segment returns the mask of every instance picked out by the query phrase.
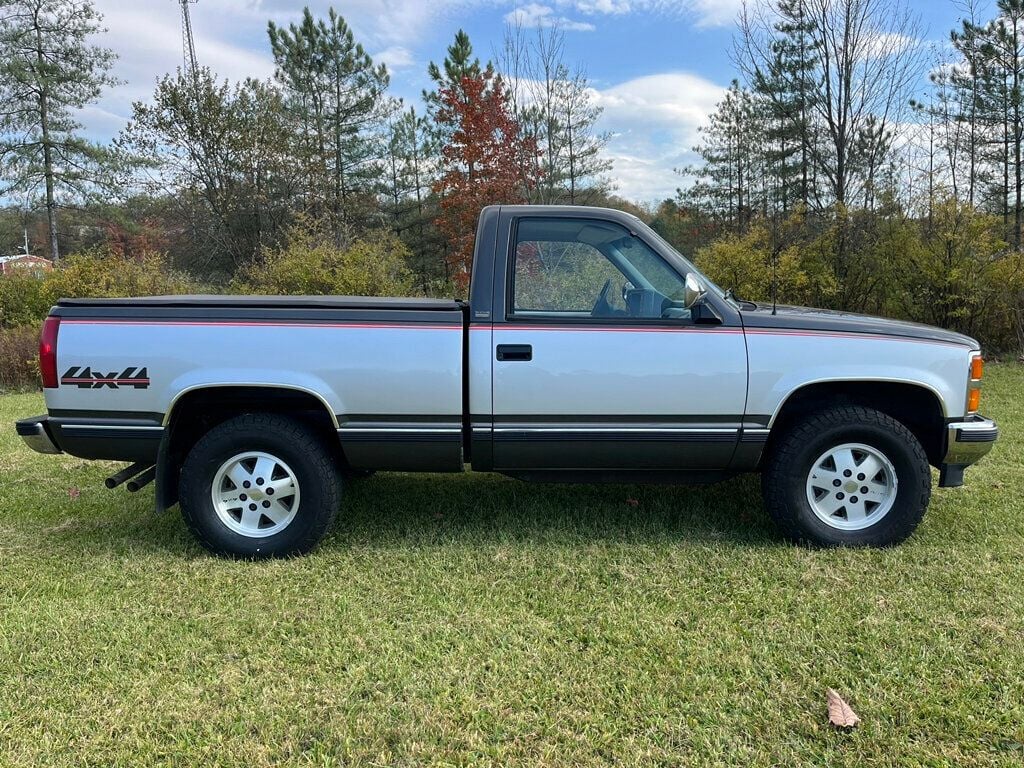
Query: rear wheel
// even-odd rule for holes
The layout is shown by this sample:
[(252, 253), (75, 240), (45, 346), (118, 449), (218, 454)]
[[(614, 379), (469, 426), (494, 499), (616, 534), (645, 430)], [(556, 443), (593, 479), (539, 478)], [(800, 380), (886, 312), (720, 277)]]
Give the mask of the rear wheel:
[(904, 540), (917, 528), (930, 500), (931, 477), (927, 458), (918, 440), (907, 427), (886, 414), (867, 408), (847, 405), (811, 415), (790, 427), (775, 443), (767, 460), (762, 482), (767, 510), (784, 534), (796, 541), (828, 546), (888, 546)]
[(211, 430), (193, 446), (181, 470), (179, 495), (183, 517), (201, 544), (213, 553), (250, 558), (278, 557), (306, 553), (316, 546), (335, 518), (340, 502), (340, 479), (335, 461), (319, 435), (304, 424), (282, 416), (267, 414), (248, 414), (229, 419)]

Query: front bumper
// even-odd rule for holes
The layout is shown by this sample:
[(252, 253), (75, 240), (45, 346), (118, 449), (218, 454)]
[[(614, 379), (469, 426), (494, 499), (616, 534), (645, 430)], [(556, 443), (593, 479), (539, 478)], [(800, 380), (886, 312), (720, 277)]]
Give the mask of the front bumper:
[(47, 425), (48, 417), (44, 415), (16, 421), (16, 432), (30, 448), (38, 453), (49, 454), (58, 454), (62, 453), (53, 440)]
[(947, 424), (947, 446), (945, 456), (940, 466), (940, 487), (955, 487), (963, 484), (963, 472), (966, 467), (976, 462), (990, 451), (999, 434), (998, 428), (993, 420), (978, 415)]

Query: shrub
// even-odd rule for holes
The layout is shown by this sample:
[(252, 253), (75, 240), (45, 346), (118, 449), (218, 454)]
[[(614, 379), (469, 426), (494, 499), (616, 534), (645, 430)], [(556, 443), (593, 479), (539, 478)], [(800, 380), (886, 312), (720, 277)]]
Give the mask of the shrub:
[(790, 245), (773, 253), (770, 233), (764, 224), (758, 223), (742, 236), (730, 235), (698, 250), (695, 261), (699, 268), (721, 287), (733, 289), (736, 295), (745, 299), (768, 302), (772, 297), (772, 261), (774, 256), (777, 298), (780, 303), (807, 304), (833, 290), (829, 280), (824, 278), (823, 273), (805, 268), (804, 263), (805, 256), (797, 245)]
[(15, 328), (0, 328), (0, 390), (24, 389), (39, 385), (39, 376), (37, 360), (40, 329), (38, 325), (26, 325)]
[(185, 275), (172, 271), (163, 255), (149, 251), (137, 257), (127, 257), (101, 247), (67, 257), (61, 267), (47, 274), (42, 281), (41, 293), (47, 308), (61, 298), (120, 297), (177, 294), (195, 292), (198, 286)]
[(268, 252), (260, 262), (240, 270), (231, 285), (234, 290), (247, 293), (305, 295), (350, 295), (383, 296), (409, 295), (413, 287), (412, 276), (406, 265), (410, 254), (407, 247), (397, 236), (387, 231), (372, 231), (344, 246), (338, 246), (308, 227), (299, 226), (290, 230), (286, 246)]
[(16, 273), (8, 275), (0, 276), (0, 328), (12, 328), (40, 322), (49, 310), (50, 305), (43, 294), (43, 279), (27, 274)]
[(95, 248), (66, 258), (59, 267), (47, 273), (41, 278), (17, 274), (0, 277), (0, 327), (11, 328), (41, 322), (51, 307), (61, 298), (114, 297), (175, 294), (197, 292), (197, 285), (185, 275), (172, 271), (162, 255), (152, 252), (147, 252), (138, 257), (127, 257), (105, 248)]

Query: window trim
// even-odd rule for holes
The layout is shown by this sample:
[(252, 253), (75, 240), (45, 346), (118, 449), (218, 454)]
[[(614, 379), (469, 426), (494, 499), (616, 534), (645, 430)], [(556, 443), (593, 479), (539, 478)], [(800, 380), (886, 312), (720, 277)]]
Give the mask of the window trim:
[[(587, 317), (556, 316), (540, 317), (515, 313), (515, 266), (519, 225), (524, 220), (548, 220), (555, 219), (596, 222), (601, 224), (618, 226), (625, 232), (641, 241), (666, 267), (683, 280), (685, 279), (672, 264), (637, 231), (631, 229), (620, 222), (592, 216), (539, 215), (526, 215), (514, 216), (507, 247), (505, 277), (504, 322), (527, 325), (555, 325), (606, 326), (615, 325), (675, 328), (696, 326), (694, 319), (677, 318)], [(618, 267), (609, 260), (613, 267), (622, 274)], [(599, 254), (608, 261), (607, 256), (598, 250)]]

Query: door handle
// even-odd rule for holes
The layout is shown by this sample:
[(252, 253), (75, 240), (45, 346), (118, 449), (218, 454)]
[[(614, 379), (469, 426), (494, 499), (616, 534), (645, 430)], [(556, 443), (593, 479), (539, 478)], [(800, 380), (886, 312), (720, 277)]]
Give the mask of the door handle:
[(496, 356), (498, 361), (532, 361), (532, 345), (524, 344), (499, 344), (496, 349)]

